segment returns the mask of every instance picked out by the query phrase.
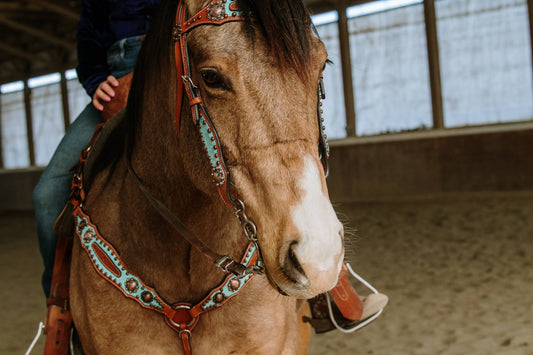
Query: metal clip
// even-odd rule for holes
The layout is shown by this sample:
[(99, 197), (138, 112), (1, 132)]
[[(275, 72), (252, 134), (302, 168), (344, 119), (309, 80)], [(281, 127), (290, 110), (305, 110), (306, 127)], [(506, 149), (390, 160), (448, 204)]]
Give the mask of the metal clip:
[(182, 79), (185, 85), (187, 85), (188, 84), (192, 89), (197, 90), (198, 88), (194, 83), (191, 77), (187, 75), (182, 75)]
[(226, 255), (223, 255), (222, 257), (215, 261), (215, 265), (225, 272), (227, 273), (231, 273), (230, 272), (227, 267), (234, 263), (236, 263), (232, 258)]
[(258, 242), (257, 235), (257, 228), (255, 224), (246, 214), (246, 209), (243, 201), (236, 199), (236, 203), (240, 206), (235, 208), (235, 213), (243, 229), (245, 235), (248, 240), (252, 242), (257, 243)]
[(264, 274), (264, 270), (263, 266), (259, 265), (253, 265), (246, 267), (243, 277), (244, 276), (251, 274), (255, 274), (262, 275)]
[(234, 274), (237, 278), (241, 278), (251, 274), (257, 274), (262, 275), (264, 272), (264, 268), (260, 265), (255, 265), (245, 266), (235, 261), (227, 255), (225, 255), (216, 261), (215, 260), (215, 265), (224, 271), (224, 272)]
[(325, 99), (326, 97), (326, 93), (325, 93), (323, 77), (321, 76), (319, 80), (319, 96), (321, 99)]

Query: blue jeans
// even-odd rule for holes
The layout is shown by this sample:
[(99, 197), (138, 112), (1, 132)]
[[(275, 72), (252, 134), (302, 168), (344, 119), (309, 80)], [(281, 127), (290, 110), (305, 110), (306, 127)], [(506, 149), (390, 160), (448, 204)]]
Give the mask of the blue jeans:
[[(71, 168), (78, 162), (80, 152), (85, 148), (93, 134), (96, 126), (102, 121), (100, 112), (90, 103), (69, 127), (47, 166), (34, 190), (32, 195), (36, 218), (39, 246), (44, 265), (44, 270), (42, 278), (42, 285), (45, 295), (49, 297), (51, 284), (57, 239), (57, 235), (53, 229), (55, 221), (61, 212), (67, 201), (70, 194), (70, 185), (73, 175)], [(137, 36), (121, 40), (113, 44), (108, 51), (108, 66), (113, 76), (119, 78), (133, 71), (138, 53), (141, 46), (141, 37)]]

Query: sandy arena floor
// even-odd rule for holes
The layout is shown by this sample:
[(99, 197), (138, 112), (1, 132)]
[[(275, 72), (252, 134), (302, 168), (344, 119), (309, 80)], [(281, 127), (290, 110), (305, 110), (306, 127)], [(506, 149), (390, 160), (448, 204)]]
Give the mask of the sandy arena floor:
[[(348, 251), (348, 258), (354, 268), (380, 291), (389, 295), (390, 303), (381, 317), (367, 327), (353, 334), (335, 332), (313, 336), (309, 355), (352, 354), (408, 355), (415, 354), (480, 354), (533, 355), (533, 196), (529, 196), (497, 197), (463, 197), (457, 202), (449, 198), (414, 202), (370, 203), (338, 206), (344, 220), (357, 230)], [(36, 241), (34, 218), (26, 212), (0, 215), (0, 279), (2, 283), (2, 321), (0, 325), (0, 354), (24, 354), (45, 314), (45, 302), (40, 289), (41, 263)], [(32, 354), (42, 354), (43, 338)]]

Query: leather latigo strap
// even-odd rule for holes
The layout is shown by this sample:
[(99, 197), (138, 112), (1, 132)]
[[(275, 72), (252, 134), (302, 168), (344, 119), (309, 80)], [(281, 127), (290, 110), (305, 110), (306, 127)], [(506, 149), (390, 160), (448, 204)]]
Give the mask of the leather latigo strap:
[(70, 330), (72, 323), (72, 317), (69, 302), (69, 279), (72, 250), (72, 244), (73, 238), (69, 236), (59, 235), (57, 244), (50, 296), (47, 300), (48, 311), (44, 330), (46, 337), (44, 355), (67, 354), (69, 348)]
[(54, 228), (58, 234), (52, 279), (50, 295), (46, 302), (48, 308), (45, 329), (46, 340), (45, 344), (44, 355), (50, 355), (67, 354), (69, 349), (72, 323), (72, 318), (69, 301), (69, 283), (73, 238), (74, 234), (72, 212), (74, 206), (82, 204), (85, 199), (85, 193), (82, 176), (85, 163), (92, 147), (103, 127), (103, 123), (97, 126), (89, 144), (81, 153), (79, 163), (74, 169), (76, 172), (73, 177), (71, 185), (71, 195), (67, 204), (59, 217), (56, 221)]

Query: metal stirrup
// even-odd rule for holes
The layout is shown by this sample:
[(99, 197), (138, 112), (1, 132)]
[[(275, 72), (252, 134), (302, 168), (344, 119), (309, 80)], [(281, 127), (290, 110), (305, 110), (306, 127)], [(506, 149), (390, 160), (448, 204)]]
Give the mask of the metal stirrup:
[[(330, 319), (334, 326), (340, 331), (344, 333), (351, 333), (367, 325), (373, 321), (380, 316), (383, 311), (382, 307), (378, 312), (367, 318), (354, 324), (351, 328), (345, 328), (339, 325), (336, 321), (334, 316), (332, 307), (331, 302), (331, 296), (328, 294), (326, 294), (327, 305)], [(356, 273), (354, 271), (351, 267), (349, 263), (346, 263), (347, 268), (353, 277), (354, 277), (375, 294), (379, 294), (379, 292), (369, 283)]]

